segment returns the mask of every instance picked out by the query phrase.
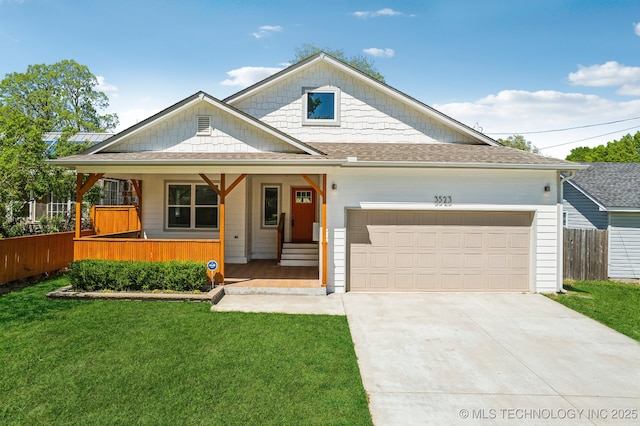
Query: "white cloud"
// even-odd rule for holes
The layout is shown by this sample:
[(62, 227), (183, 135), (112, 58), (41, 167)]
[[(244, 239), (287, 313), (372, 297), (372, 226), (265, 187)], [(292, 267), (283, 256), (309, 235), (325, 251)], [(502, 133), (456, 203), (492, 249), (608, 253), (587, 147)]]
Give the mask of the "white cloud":
[[(602, 123), (640, 116), (640, 100), (621, 102), (587, 94), (552, 91), (538, 91), (534, 92), (515, 90), (505, 90), (495, 94), (489, 95), (474, 102), (465, 102), (434, 105), (436, 109), (472, 127), (477, 123), (483, 132), (494, 138), (505, 138), (510, 135), (535, 131), (562, 129)], [(586, 127), (569, 131), (529, 134), (523, 136), (541, 149), (543, 154), (560, 158), (565, 158), (573, 148), (584, 146), (593, 146), (617, 139), (628, 133), (634, 133), (640, 129), (640, 120), (636, 120), (603, 126)], [(639, 128), (629, 130), (633, 125)]]
[(267, 67), (242, 67), (227, 72), (229, 78), (221, 82), (222, 85), (229, 86), (239, 86), (242, 88), (247, 87), (254, 83), (263, 79), (281, 70), (283, 68)]
[(572, 85), (579, 86), (601, 87), (608, 86), (622, 86), (635, 83), (640, 81), (640, 67), (631, 67), (622, 65), (615, 61), (610, 61), (603, 64), (597, 64), (586, 67), (579, 65), (577, 72), (569, 73), (569, 81)]
[(96, 90), (104, 92), (114, 92), (118, 91), (118, 90), (117, 86), (110, 84), (105, 82), (105, 77), (103, 76), (96, 76), (96, 79), (98, 84), (95, 86)]
[(260, 39), (269, 36), (275, 32), (280, 32), (284, 29), (280, 26), (276, 25), (275, 26), (271, 25), (265, 25), (258, 28), (258, 31), (252, 33), (252, 34), (256, 39)]
[(634, 31), (636, 35), (640, 36), (640, 23), (635, 23), (633, 24), (634, 28)]
[(393, 57), (395, 53), (393, 49), (389, 48), (382, 49), (378, 48), (365, 48), (367, 49), (363, 49), (363, 52), (372, 56), (379, 57), (389, 57), (387, 58)]
[[(353, 16), (360, 18), (366, 18), (384, 16), (398, 16), (403, 15), (403, 13), (389, 8), (385, 8), (375, 11), (357, 11), (352, 13)], [(414, 14), (410, 16), (415, 16)]]

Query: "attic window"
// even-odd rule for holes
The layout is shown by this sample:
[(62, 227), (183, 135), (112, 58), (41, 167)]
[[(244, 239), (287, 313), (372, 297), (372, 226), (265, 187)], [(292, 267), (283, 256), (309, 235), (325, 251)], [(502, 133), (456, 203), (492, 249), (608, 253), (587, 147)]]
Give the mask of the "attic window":
[(211, 134), (211, 117), (209, 116), (197, 116), (197, 135), (202, 135), (207, 136)]
[(340, 126), (340, 93), (339, 89), (330, 87), (331, 88), (303, 88), (303, 125), (315, 125), (336, 126)]

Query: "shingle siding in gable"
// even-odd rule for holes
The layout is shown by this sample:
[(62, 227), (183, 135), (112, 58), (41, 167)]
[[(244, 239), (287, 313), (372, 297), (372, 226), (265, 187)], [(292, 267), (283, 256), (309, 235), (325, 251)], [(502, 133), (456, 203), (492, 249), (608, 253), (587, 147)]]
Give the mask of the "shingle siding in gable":
[(622, 279), (627, 278), (640, 278), (640, 213), (623, 213), (611, 212), (611, 225), (609, 229), (609, 277)]
[(568, 220), (567, 227), (572, 228), (601, 229), (607, 229), (608, 225), (607, 213), (599, 210), (599, 207), (591, 200), (571, 185), (565, 182), (564, 184), (564, 196), (563, 205), (564, 211), (568, 212)]
[[(237, 103), (235, 107), (305, 142), (377, 142), (406, 143), (466, 142), (473, 142), (472, 138), (438, 122), (390, 97), (381, 90), (377, 90), (358, 81), (353, 77), (335, 71), (326, 64), (318, 64), (318, 66), (298, 73), (285, 80), (263, 90), (259, 93)], [(317, 126), (302, 126), (302, 100), (303, 88), (332, 86), (340, 89), (341, 106), (340, 123), (339, 127)]]
[[(127, 139), (104, 150), (104, 152), (139, 152), (144, 151), (167, 152), (300, 152), (296, 148), (279, 140), (275, 137), (255, 127), (247, 125), (235, 117), (222, 113), (218, 108), (205, 104), (201, 104), (178, 114)], [(210, 136), (197, 136), (197, 115), (208, 115), (212, 117), (212, 131)]]

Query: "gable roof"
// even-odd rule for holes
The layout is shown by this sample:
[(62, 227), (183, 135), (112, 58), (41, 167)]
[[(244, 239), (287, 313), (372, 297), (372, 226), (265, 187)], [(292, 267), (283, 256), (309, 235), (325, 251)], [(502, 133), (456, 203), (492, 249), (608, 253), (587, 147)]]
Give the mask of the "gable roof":
[(606, 210), (615, 210), (636, 209), (640, 208), (640, 163), (613, 163), (600, 162), (596, 163), (582, 163), (589, 164), (588, 168), (576, 171), (574, 177), (567, 182), (583, 193)]
[(223, 102), (232, 105), (266, 88), (283, 80), (296, 73), (302, 72), (320, 62), (324, 62), (352, 76), (365, 84), (380, 90), (389, 96), (421, 112), (434, 120), (454, 128), (462, 133), (471, 137), (483, 144), (494, 146), (502, 146), (499, 142), (480, 132), (460, 122), (400, 91), (339, 60), (334, 57), (323, 52), (320, 52), (284, 69), (224, 99)]
[(241, 120), (249, 126), (257, 128), (275, 137), (281, 141), (298, 149), (310, 155), (318, 155), (323, 154), (303, 142), (231, 106), (202, 91), (200, 91), (167, 108), (139, 123), (107, 139), (83, 152), (83, 154), (89, 155), (99, 153), (107, 148), (112, 146), (132, 135), (136, 134), (200, 102), (206, 102), (219, 108), (225, 113)]

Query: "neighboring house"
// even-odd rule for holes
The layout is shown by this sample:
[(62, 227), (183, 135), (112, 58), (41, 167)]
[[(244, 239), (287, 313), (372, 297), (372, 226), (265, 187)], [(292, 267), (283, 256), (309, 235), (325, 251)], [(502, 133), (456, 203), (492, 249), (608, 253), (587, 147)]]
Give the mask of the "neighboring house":
[(577, 171), (572, 179), (564, 182), (564, 190), (563, 201), (564, 209), (563, 226), (570, 228), (600, 229), (608, 231), (608, 277), (617, 279), (640, 278), (640, 163), (590, 163), (588, 168)]
[[(75, 200), (61, 199), (63, 200), (56, 199), (52, 194), (37, 200), (33, 199), (29, 200), (28, 205), (27, 219), (32, 222), (36, 222), (42, 217), (52, 217), (58, 215), (65, 215), (74, 209)], [(97, 183), (103, 187), (103, 198), (99, 201), (103, 205), (120, 205), (129, 204), (136, 199), (130, 181), (126, 180), (108, 179), (102, 179)], [(80, 132), (70, 137), (69, 141), (78, 143), (89, 142), (96, 144), (101, 142), (111, 137), (115, 133)], [(48, 150), (53, 151), (55, 145), (59, 140), (62, 134), (61, 132), (46, 132), (44, 136), (43, 140), (49, 144)]]
[(503, 147), (498, 142), (469, 127), (321, 52), (221, 101), (200, 91), (80, 154), (54, 161), (87, 176), (87, 183), (78, 186), (80, 194), (101, 176), (131, 180), (140, 196), (142, 242), (92, 239), (76, 240), (76, 258), (107, 256), (106, 244), (123, 244), (131, 255), (145, 251), (132, 248), (165, 241), (177, 250), (191, 241), (212, 241), (221, 249), (217, 259), (222, 279), (225, 263), (247, 263), (259, 259), (276, 259), (279, 255), (279, 223), (285, 242), (319, 244), (319, 254), (312, 255), (319, 270), (319, 281), (331, 292), (358, 291), (420, 291), (555, 292), (562, 287), (562, 210), (559, 174), (583, 167), (578, 164)]

